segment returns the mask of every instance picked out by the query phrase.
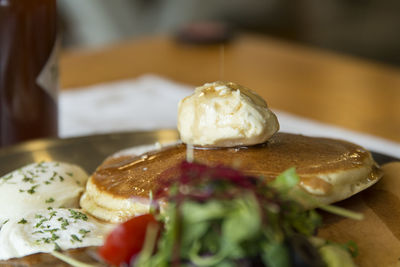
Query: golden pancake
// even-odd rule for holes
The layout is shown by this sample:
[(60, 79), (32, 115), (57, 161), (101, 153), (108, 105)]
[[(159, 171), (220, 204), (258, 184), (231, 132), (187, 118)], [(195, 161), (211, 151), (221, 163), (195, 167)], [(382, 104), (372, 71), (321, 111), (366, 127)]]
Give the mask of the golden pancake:
[[(321, 203), (326, 204), (344, 199), (362, 190), (375, 183), (381, 176), (381, 172), (368, 151), (357, 145), (339, 140), (324, 138), (317, 138), (285, 133), (277, 133), (267, 142), (257, 146), (216, 149), (206, 149), (200, 148), (194, 149), (194, 160), (209, 165), (216, 165), (220, 164), (237, 168), (249, 175), (263, 176), (268, 182), (290, 167), (295, 167), (300, 179), (300, 187)], [(126, 156), (107, 160), (100, 166), (89, 180), (87, 187), (87, 191), (81, 199), (81, 206), (91, 214), (105, 220), (115, 222), (122, 221), (134, 215), (145, 213), (148, 209), (149, 202), (148, 198), (151, 191), (155, 191), (160, 185), (160, 174), (167, 170), (171, 169), (186, 158), (186, 146), (182, 143), (137, 156)]]

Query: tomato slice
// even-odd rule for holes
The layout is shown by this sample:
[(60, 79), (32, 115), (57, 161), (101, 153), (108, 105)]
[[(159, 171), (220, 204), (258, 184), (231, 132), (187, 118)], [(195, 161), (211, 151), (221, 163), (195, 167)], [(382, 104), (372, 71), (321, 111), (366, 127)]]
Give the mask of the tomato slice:
[(135, 217), (123, 223), (118, 226), (108, 235), (104, 244), (99, 250), (100, 256), (108, 263), (112, 265), (119, 265), (123, 263), (129, 263), (133, 256), (137, 254), (141, 251), (145, 238), (147, 226), (152, 223), (159, 224), (151, 213), (139, 216)]

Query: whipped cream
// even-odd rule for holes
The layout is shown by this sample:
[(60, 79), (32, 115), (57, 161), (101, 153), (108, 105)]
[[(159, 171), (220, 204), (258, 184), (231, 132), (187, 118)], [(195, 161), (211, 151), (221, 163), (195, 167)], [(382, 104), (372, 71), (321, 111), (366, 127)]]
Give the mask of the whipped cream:
[(259, 96), (250, 90), (232, 82), (218, 82), (208, 83), (200, 87), (196, 88), (194, 94), (185, 98), (179, 102), (178, 111), (178, 129), (180, 133), (181, 139), (184, 143), (209, 147), (229, 147), (253, 145), (263, 143), (269, 139), (273, 134), (279, 130), (279, 124), (276, 116), (268, 107), (266, 102)]

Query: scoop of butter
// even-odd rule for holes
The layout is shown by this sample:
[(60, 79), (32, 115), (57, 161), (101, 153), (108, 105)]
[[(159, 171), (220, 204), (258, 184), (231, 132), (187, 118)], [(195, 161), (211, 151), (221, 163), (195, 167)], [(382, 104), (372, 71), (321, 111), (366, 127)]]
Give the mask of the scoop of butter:
[(273, 112), (269, 110), (265, 101), (259, 96), (250, 90), (242, 86), (232, 82), (218, 82), (208, 83), (200, 87), (196, 88), (194, 94), (190, 95), (179, 102), (178, 111), (178, 128), (181, 139), (184, 143), (209, 147), (229, 147), (253, 145), (266, 142), (279, 128), (279, 124), (277, 118)]

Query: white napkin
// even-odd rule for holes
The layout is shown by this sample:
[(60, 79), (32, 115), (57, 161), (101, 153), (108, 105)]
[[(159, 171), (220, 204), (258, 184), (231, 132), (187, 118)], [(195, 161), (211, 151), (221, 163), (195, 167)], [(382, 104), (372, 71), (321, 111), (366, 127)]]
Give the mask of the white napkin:
[[(194, 87), (177, 83), (154, 75), (146, 75), (136, 79), (107, 83), (77, 89), (62, 91), (60, 95), (60, 137), (66, 137), (115, 132), (142, 130), (151, 130), (165, 128), (176, 128), (177, 104), (179, 100), (192, 93)], [(338, 138), (356, 143), (374, 151), (400, 158), (400, 144), (366, 134), (356, 132), (296, 116), (279, 110), (274, 110), (278, 117), (282, 131), (308, 135)]]

